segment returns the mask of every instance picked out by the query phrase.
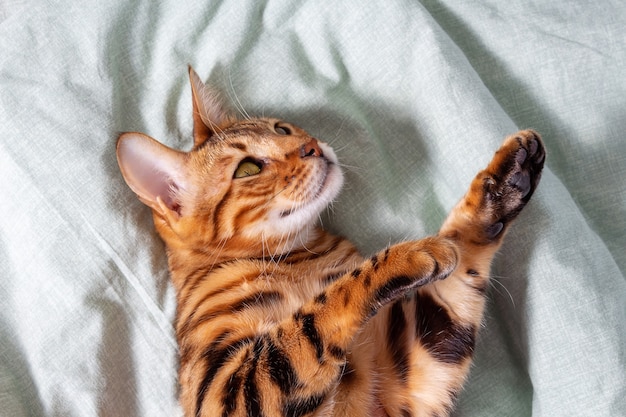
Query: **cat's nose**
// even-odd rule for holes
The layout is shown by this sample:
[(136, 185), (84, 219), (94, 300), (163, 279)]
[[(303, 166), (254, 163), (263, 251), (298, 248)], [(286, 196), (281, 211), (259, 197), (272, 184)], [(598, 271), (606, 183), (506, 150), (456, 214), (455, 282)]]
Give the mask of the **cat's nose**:
[(300, 157), (303, 158), (313, 156), (319, 157), (323, 156), (323, 153), (316, 138), (312, 138), (311, 140), (300, 148)]

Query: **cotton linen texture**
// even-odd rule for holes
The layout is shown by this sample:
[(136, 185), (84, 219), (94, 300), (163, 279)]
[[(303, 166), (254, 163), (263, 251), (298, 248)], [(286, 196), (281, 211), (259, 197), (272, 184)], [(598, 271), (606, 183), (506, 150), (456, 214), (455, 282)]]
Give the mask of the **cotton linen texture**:
[(626, 250), (626, 156), (624, 136), (626, 129), (626, 37), (626, 7), (620, 2), (448, 2), (407, 0), (363, 2), (252, 1), (188, 3), (169, 1), (50, 2), (5, 0), (0, 6), (0, 254), (0, 416), (179, 416), (176, 379), (177, 351), (172, 325), (175, 309), (173, 289), (169, 286), (164, 248), (153, 230), (151, 215), (124, 183), (115, 161), (115, 141), (120, 131), (143, 131), (176, 148), (188, 150), (191, 143), (191, 103), (186, 67), (191, 63), (204, 80), (249, 114), (276, 116), (298, 124), (336, 149), (347, 178), (345, 189), (322, 220), (326, 227), (351, 239), (366, 254), (392, 243), (433, 233), (479, 169), (487, 163), (504, 136), (527, 127), (541, 132), (549, 153), (540, 188), (510, 232), (492, 270), (494, 276), (486, 318), (477, 343), (475, 363), (454, 415), (460, 416), (613, 416), (626, 414)]

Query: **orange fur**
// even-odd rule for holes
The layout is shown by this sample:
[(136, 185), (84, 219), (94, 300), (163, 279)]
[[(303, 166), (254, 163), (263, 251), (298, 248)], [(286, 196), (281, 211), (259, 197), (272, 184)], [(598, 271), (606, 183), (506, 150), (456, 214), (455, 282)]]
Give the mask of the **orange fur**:
[(424, 416), (448, 414), (469, 370), (476, 332), (482, 319), (490, 264), (507, 228), (531, 196), (539, 180), (545, 154), (538, 134), (526, 130), (508, 138), (489, 166), (477, 175), (466, 195), (452, 211), (437, 236), (396, 244), (367, 259), (362, 257), (348, 240), (326, 233), (315, 224), (318, 215), (339, 192), (343, 179), (332, 149), (295, 126), (273, 119), (237, 120), (222, 108), (218, 97), (190, 69), (194, 106), (194, 148), (188, 154), (170, 149), (140, 133), (123, 133), (118, 142), (118, 158), (122, 172), (131, 189), (153, 210), (155, 227), (166, 244), (172, 281), (177, 293), (176, 333), (180, 347), (180, 400), (186, 416)]

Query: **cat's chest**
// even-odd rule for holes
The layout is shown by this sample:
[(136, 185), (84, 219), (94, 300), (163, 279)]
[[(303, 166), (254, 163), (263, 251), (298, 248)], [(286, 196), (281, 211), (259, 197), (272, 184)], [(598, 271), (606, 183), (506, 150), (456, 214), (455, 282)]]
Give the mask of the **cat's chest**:
[(343, 273), (343, 268), (330, 268), (324, 265), (320, 265), (297, 268), (288, 265), (284, 266), (279, 266), (270, 270), (261, 270), (255, 283), (246, 283), (249, 285), (248, 289), (255, 287), (261, 286), (265, 288), (272, 288), (283, 293), (284, 301), (288, 304), (301, 305), (307, 302), (323, 291), (329, 282), (326, 276)]
[(264, 319), (269, 323), (275, 323), (293, 315), (304, 305), (313, 300), (340, 276), (349, 271), (349, 265), (335, 265), (322, 262), (307, 263), (300, 265), (282, 264), (266, 265), (259, 265), (258, 274), (255, 279), (242, 282), (239, 290), (243, 294), (257, 294), (261, 297), (270, 298), (264, 303)]

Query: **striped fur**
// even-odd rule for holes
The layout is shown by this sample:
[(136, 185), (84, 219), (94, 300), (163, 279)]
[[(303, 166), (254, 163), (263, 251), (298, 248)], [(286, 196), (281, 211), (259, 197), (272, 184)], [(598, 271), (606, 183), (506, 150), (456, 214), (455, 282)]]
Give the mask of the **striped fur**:
[(545, 155), (540, 137), (533, 131), (523, 131), (506, 139), (488, 167), (477, 175), (467, 193), (453, 210), (436, 236), (394, 245), (364, 259), (350, 242), (321, 230), (315, 223), (319, 214), (337, 194), (343, 181), (333, 150), (297, 127), (274, 119), (237, 120), (223, 110), (218, 98), (190, 71), (194, 104), (194, 149), (186, 154), (170, 149), (140, 133), (123, 133), (118, 142), (118, 162), (128, 184), (153, 211), (155, 226), (167, 246), (171, 277), (177, 293), (176, 332), (180, 348), (180, 400), (186, 416), (252, 416), (277, 417), (332, 416), (443, 416), (449, 413), (468, 373), (476, 336), (482, 318), (491, 261), (509, 225), (531, 197), (540, 177)]

